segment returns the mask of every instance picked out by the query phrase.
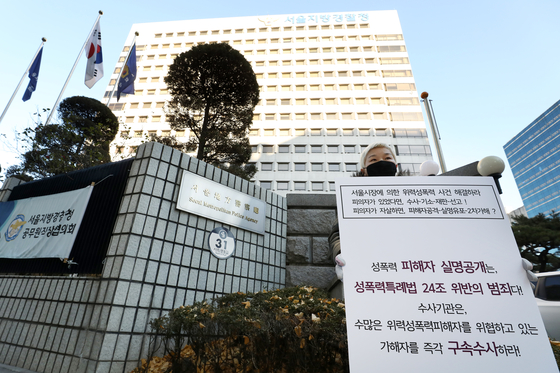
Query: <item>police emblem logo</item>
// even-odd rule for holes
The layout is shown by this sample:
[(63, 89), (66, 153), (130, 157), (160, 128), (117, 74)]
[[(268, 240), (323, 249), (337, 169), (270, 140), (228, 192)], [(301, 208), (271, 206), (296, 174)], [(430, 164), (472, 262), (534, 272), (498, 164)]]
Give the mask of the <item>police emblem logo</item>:
[(21, 214), (16, 216), (14, 220), (8, 225), (8, 229), (5, 233), (5, 238), (7, 242), (14, 240), (19, 234), (26, 223), (24, 215), (21, 215)]

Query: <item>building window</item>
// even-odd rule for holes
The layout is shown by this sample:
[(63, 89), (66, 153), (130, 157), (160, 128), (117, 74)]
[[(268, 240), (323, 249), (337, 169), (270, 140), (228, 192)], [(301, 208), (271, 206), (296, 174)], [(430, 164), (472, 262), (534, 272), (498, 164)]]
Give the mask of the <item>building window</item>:
[(264, 132), (264, 136), (274, 136), (274, 129), (265, 129)]
[(403, 40), (403, 38), (402, 34), (387, 34), (383, 35), (376, 35), (376, 39), (379, 41), (390, 41)]
[(311, 153), (322, 153), (323, 151), (322, 149), (322, 145), (311, 145)]
[(312, 163), (311, 168), (312, 171), (323, 171), (323, 164), (321, 163)]
[(346, 168), (346, 172), (356, 172), (358, 170), (357, 165), (356, 163), (347, 163), (345, 164)]
[(406, 47), (403, 45), (398, 45), (394, 46), (378, 46), (377, 48), (379, 53), (394, 52), (406, 52)]
[(277, 181), (277, 190), (289, 190), (289, 182), (287, 181)]
[(289, 164), (290, 163), (278, 163), (278, 171), (290, 171)]
[(294, 171), (306, 171), (306, 163), (294, 163)]
[(289, 136), (289, 129), (279, 129), (279, 136)]
[(270, 190), (272, 186), (272, 182), (270, 181), (261, 181), (260, 184), (261, 188), (265, 189)]
[(329, 172), (339, 172), (340, 170), (340, 164), (338, 163), (330, 163), (329, 162), (328, 167)]
[(289, 153), (289, 145), (279, 145), (278, 148), (278, 152), (281, 153)]
[(381, 65), (398, 64), (409, 64), (409, 59), (405, 57), (393, 57), (389, 58), (380, 58), (380, 63)]
[(328, 153), (332, 154), (333, 153), (339, 153), (339, 149), (338, 145), (327, 145)]
[(305, 129), (294, 129), (294, 135), (297, 136), (305, 136)]
[(390, 113), (391, 119), (393, 121), (422, 121), (423, 119), (422, 113), (414, 112), (405, 112), (401, 113)]
[(272, 163), (261, 163), (261, 171), (272, 171)]
[(321, 120), (321, 114), (319, 113), (311, 113), (310, 115), (310, 119), (313, 120)]
[(355, 152), (355, 145), (344, 145), (344, 153), (347, 154), (354, 154)]
[(263, 153), (273, 153), (273, 145), (264, 145), (262, 146), (263, 148)]
[(389, 97), (387, 98), (388, 102), (388, 106), (397, 106), (402, 105), (400, 106), (413, 105), (419, 105), (419, 103), (418, 98), (414, 97), (403, 98), (393, 97)]
[(323, 189), (323, 182), (312, 182), (312, 191), (322, 191)]
[(280, 120), (290, 120), (290, 114), (280, 114)]
[(281, 99), (281, 105), (290, 105), (290, 99)]
[(294, 184), (294, 190), (298, 191), (302, 191), (306, 190), (306, 182), (302, 181), (295, 181)]
[(305, 153), (306, 151), (306, 145), (296, 145), (294, 146), (295, 150), (295, 153)]
[(337, 129), (328, 129), (326, 130), (327, 132), (327, 136), (337, 136)]
[(368, 117), (368, 113), (357, 113), (357, 119), (360, 120), (365, 120), (369, 119)]
[(330, 181), (329, 184), (329, 191), (335, 191), (336, 186), (335, 183), (335, 182)]
[(412, 76), (412, 72), (409, 70), (384, 70), (383, 72), (382, 70), (383, 77), (410, 77)]
[(313, 136), (321, 136), (321, 129), (310, 129), (310, 135)]
[(415, 91), (416, 89), (415, 84), (413, 83), (386, 83), (385, 86), (385, 90), (388, 91)]

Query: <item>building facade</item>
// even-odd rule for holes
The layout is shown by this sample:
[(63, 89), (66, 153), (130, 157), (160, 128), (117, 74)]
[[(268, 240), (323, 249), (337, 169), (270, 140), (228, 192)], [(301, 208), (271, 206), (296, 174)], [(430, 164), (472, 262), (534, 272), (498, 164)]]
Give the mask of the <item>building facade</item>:
[(533, 217), (539, 213), (549, 214), (553, 211), (560, 212), (560, 101), (558, 101), (525, 128), (517, 135), (503, 146), (519, 190), (528, 217)]
[(111, 100), (110, 107), (123, 123), (113, 146), (113, 153), (116, 158), (134, 153), (137, 146), (151, 135), (171, 135), (188, 138), (188, 131), (172, 131), (165, 119), (165, 106), (170, 97), (163, 79), (169, 66), (177, 55), (198, 44), (224, 42), (241, 51), (253, 67), (260, 87), (260, 101), (254, 112), (253, 124), (249, 134), (253, 152), (251, 159), (260, 171), (254, 176), (260, 186), (282, 195), (291, 192), (333, 192), (335, 178), (350, 175), (359, 169), (359, 153), (369, 144), (375, 142), (388, 143), (395, 151), (401, 169), (417, 175), (421, 162), (432, 158), (421, 108), (398, 16), (396, 11), (357, 12), (263, 16), (137, 24), (133, 25), (105, 95), (105, 103), (109, 98), (136, 32), (138, 74), (135, 83), (135, 94)]

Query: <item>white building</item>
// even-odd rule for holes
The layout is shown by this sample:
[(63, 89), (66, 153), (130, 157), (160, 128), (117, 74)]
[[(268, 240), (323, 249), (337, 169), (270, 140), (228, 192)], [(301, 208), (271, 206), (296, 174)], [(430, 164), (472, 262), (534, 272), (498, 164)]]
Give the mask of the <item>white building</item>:
[[(261, 100), (255, 111), (250, 139), (253, 149), (252, 161), (260, 169), (255, 178), (259, 184), (283, 195), (287, 192), (328, 192), (334, 190), (334, 179), (357, 172), (361, 149), (373, 142), (388, 143), (395, 150), (401, 168), (418, 174), (421, 162), (432, 158), (420, 104), (398, 16), (396, 11), (355, 12), (248, 17), (133, 24), (104, 98), (106, 103), (136, 32), (138, 76), (135, 83), (135, 95), (124, 96), (116, 105), (116, 93), (110, 106), (123, 123), (121, 132), (133, 137), (125, 141), (118, 137), (113, 148), (114, 153), (132, 154), (136, 146), (151, 134), (165, 135), (171, 133), (164, 114), (165, 102), (170, 99), (163, 79), (175, 56), (197, 44), (226, 42), (242, 52), (254, 68), (261, 90)], [(178, 137), (189, 136), (188, 130), (175, 133)]]

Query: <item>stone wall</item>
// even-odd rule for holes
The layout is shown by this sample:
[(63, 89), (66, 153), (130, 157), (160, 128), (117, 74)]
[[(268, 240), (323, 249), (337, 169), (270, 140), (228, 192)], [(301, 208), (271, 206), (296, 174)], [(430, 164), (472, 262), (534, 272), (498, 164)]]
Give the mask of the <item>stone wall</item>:
[[(159, 316), (178, 306), (236, 291), (248, 292), (279, 288), (285, 286), (287, 199), (160, 144), (148, 143), (140, 146), (130, 171), (101, 276), (68, 277), (0, 275), (0, 362), (40, 372), (104, 373), (129, 372), (147, 355), (149, 336), (149, 320)], [(264, 236), (175, 209), (181, 179), (185, 171), (199, 175), (266, 202), (266, 225)], [(227, 227), (237, 239), (236, 253), (226, 260), (217, 260), (206, 247), (206, 236), (217, 226)]]
[(286, 198), (288, 209), (286, 286), (301, 285), (309, 285), (327, 289), (331, 287), (336, 278), (328, 240), (333, 225), (336, 221), (336, 199), (334, 194), (288, 194)]

